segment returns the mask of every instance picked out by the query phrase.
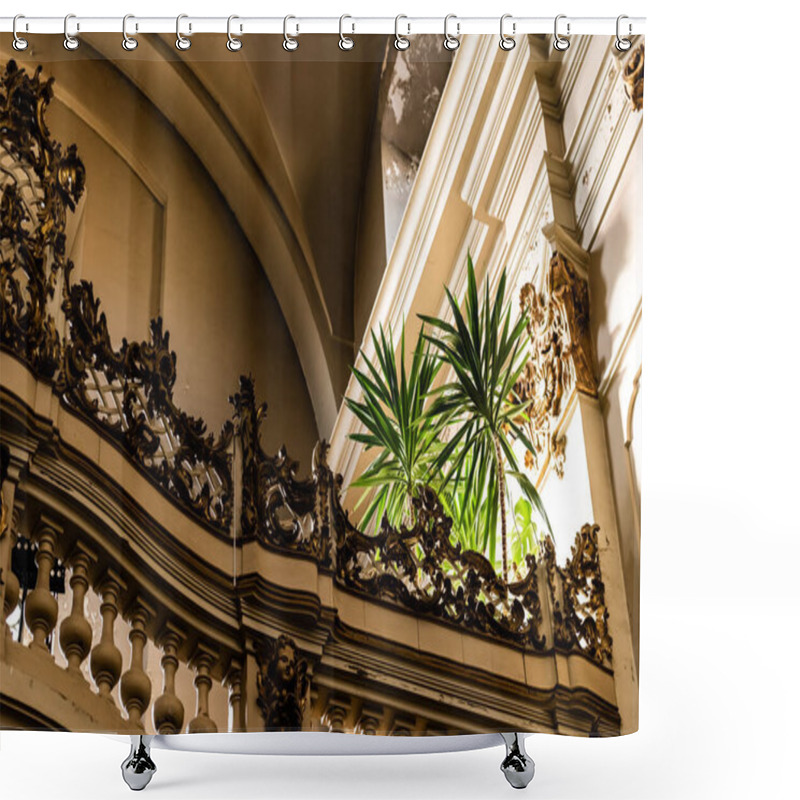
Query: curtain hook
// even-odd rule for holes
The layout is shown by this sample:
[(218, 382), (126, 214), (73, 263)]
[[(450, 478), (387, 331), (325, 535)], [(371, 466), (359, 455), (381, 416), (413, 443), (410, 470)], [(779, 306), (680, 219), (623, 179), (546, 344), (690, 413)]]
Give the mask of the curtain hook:
[[(232, 34), (231, 24), (233, 20), (237, 20), (240, 18), (234, 14), (228, 17), (227, 28), (227, 35), (228, 39), (226, 46), (229, 51), (234, 52), (240, 51), (243, 45), (241, 40)], [(242, 30), (242, 28), (240, 24), (240, 34)]]
[(506, 35), (504, 31), (504, 24), (506, 19), (512, 19), (512, 14), (504, 14), (500, 20), (500, 39), (499, 46), (502, 50), (507, 51), (514, 49), (516, 42), (513, 36), (516, 32), (516, 24), (512, 20), (512, 35)]
[[(179, 14), (176, 19), (176, 48), (182, 51), (185, 51), (189, 49), (192, 41), (181, 33), (181, 20), (189, 18), (187, 14)], [(191, 23), (189, 23), (189, 33), (191, 36)]]
[(26, 39), (19, 36), (17, 32), (18, 21), (21, 19), (25, 19), (24, 15), (19, 14), (14, 16), (12, 26), (13, 39), (12, 46), (17, 51), (23, 51), (27, 49), (29, 43)]
[[(343, 31), (343, 24), (345, 19), (352, 19), (351, 15), (345, 14), (340, 17), (339, 26), (339, 36), (340, 34), (339, 46), (341, 50), (346, 51), (353, 49), (355, 43), (352, 38), (344, 36)], [(354, 33), (355, 29), (355, 23), (352, 26)]]
[[(457, 38), (460, 32), (460, 25), (455, 14), (449, 14), (445, 17), (444, 24), (444, 37), (443, 47), (449, 51), (454, 51), (460, 46), (460, 40)], [(456, 36), (452, 36), (448, 31), (448, 24), (450, 19), (456, 19)]]
[[(562, 52), (567, 50), (570, 44), (569, 40), (560, 36), (558, 29), (559, 20), (568, 18), (563, 14), (555, 16), (554, 27), (554, 38), (553, 45), (556, 50)], [(567, 35), (570, 35), (570, 24), (568, 20), (567, 25)]]
[[(78, 39), (69, 33), (68, 28), (69, 20), (77, 18), (75, 14), (67, 14), (64, 19), (64, 40), (63, 44), (64, 48), (70, 51), (73, 51), (77, 49), (80, 43)], [(76, 31), (79, 30), (79, 24), (76, 24)]]
[[(394, 46), (399, 51), (407, 50), (410, 46), (410, 40), (399, 33), (399, 23), (401, 19), (409, 19), (406, 15), (402, 14), (395, 17), (395, 39)], [(408, 33), (410, 33), (410, 24), (407, 23)]]
[[(284, 37), (283, 48), (287, 51), (291, 52), (297, 49), (299, 45), (297, 38), (290, 36), (288, 32), (288, 24), (289, 20), (294, 20), (297, 18), (291, 15), (287, 15), (284, 19), (283, 31)], [(299, 26), (296, 27), (299, 33)]]
[[(130, 14), (126, 14), (123, 18), (122, 27), (123, 40), (122, 41), (122, 47), (127, 51), (131, 51), (136, 49), (138, 45), (138, 40), (128, 35), (127, 30), (127, 23), (129, 19), (135, 19), (134, 15)], [(135, 30), (138, 30), (138, 25), (135, 25)]]
[[(632, 42), (626, 38), (622, 38), (620, 31), (621, 21), (630, 19), (625, 15), (621, 15), (617, 18), (616, 27), (616, 41), (615, 45), (618, 51), (625, 52), (631, 48)], [(632, 27), (629, 21), (628, 26), (628, 34), (632, 34)]]

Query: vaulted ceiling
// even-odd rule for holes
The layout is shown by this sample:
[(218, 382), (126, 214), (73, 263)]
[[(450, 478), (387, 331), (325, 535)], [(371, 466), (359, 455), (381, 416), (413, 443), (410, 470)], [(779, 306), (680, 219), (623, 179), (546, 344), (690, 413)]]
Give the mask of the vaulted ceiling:
[[(371, 288), (377, 288), (391, 243), (383, 228), (384, 210), (363, 207), (375, 203), (375, 193), (364, 193), (369, 174), (383, 171), (381, 136), (395, 149), (407, 140), (410, 164), (418, 163), (449, 67), (450, 56), (444, 53), (444, 66), (412, 75), (403, 67), (404, 82), (398, 91), (392, 72), (397, 54), (387, 36), (358, 36), (354, 50), (342, 52), (333, 36), (303, 36), (298, 51), (288, 54), (281, 46), (281, 36), (245, 36), (242, 50), (232, 54), (224, 47), (224, 37), (205, 35), (194, 36), (190, 50), (178, 52), (172, 36), (141, 36), (136, 51), (123, 52), (118, 35), (82, 35), (80, 54), (65, 56), (58, 37), (37, 37), (28, 56), (45, 61), (79, 57), (106, 58), (152, 103), (189, 145), (221, 193), (267, 275), (295, 345), (311, 399), (320, 436), (329, 436), (349, 377), (349, 367), (362, 336), (354, 303), (357, 263), (369, 262)], [(370, 252), (358, 253), (364, 226), (381, 218), (379, 237), (370, 236)], [(398, 103), (408, 102), (403, 131)], [(392, 198), (393, 214), (397, 217), (397, 200)], [(385, 108), (393, 108), (387, 123)]]

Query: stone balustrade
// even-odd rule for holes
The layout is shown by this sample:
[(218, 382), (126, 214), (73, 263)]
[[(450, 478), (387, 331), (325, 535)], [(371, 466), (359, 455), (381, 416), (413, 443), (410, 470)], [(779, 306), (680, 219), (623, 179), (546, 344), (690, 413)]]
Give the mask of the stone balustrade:
[[(167, 733), (245, 730), (240, 659), (222, 663), (220, 645), (196, 645), (194, 654), (188, 655), (187, 644), (201, 637), (197, 625), (167, 618), (116, 559), (111, 562), (46, 516), (32, 525), (29, 546), (35, 548), (36, 579), (34, 588), (25, 595), (10, 564), (10, 552), (19, 538), (19, 509), (3, 529), (3, 572), (2, 667), (13, 667), (35, 682), (39, 704), (14, 691), (14, 679), (1, 681), (5, 707), (1, 726), (35, 716), (46, 716), (54, 727)], [(58, 601), (49, 590), (50, 573), (57, 558), (65, 560), (71, 597)], [(197, 715), (185, 726), (184, 704), (177, 690), (178, 678), (184, 677), (184, 689), (193, 683)], [(232, 725), (224, 715), (212, 720), (208, 695), (212, 689), (230, 701)], [(160, 653), (159, 695), (151, 705), (155, 675), (148, 671), (144, 652), (149, 647)], [(96, 606), (100, 614), (94, 629), (86, 612), (89, 605)], [(57, 693), (70, 699), (69, 708), (47, 701)], [(117, 644), (127, 632), (129, 646), (124, 653)], [(88, 658), (89, 670), (83, 670)]]

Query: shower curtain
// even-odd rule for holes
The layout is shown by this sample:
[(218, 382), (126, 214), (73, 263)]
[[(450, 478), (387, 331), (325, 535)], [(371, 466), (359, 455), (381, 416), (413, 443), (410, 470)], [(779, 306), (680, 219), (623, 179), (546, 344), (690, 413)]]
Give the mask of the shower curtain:
[(511, 49), (499, 48), (497, 35), (465, 35), (449, 50), (438, 36), (355, 36), (349, 50), (330, 35), (250, 36), (228, 49), (220, 35), (195, 35), (182, 50), (170, 36), (141, 35), (135, 49), (122, 49), (119, 34), (86, 34), (71, 51), (55, 36), (33, 36), (25, 52), (0, 41), (0, 197), (2, 527), (0, 531), (0, 728), (147, 733), (303, 730), (403, 736), (510, 731), (608, 736), (638, 728), (638, 599), (641, 469), (641, 183), (644, 41), (637, 36), (621, 51), (613, 36), (573, 36), (561, 51), (548, 36), (517, 36)]

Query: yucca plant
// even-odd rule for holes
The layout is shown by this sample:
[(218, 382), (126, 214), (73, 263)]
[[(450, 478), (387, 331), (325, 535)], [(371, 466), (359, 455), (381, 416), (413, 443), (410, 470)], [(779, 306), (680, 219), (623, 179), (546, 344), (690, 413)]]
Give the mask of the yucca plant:
[(446, 289), (452, 322), (421, 315), (430, 330), (422, 335), (434, 348), (440, 360), (452, 369), (452, 379), (437, 390), (429, 415), (451, 430), (450, 440), (434, 455), (433, 472), (443, 472), (440, 491), (443, 496), (462, 496), (464, 501), (449, 503), (456, 523), (463, 531), (465, 524), (479, 525), (475, 535), (484, 545), (481, 550), (494, 553), (498, 510), (500, 521), (503, 579), (508, 580), (507, 479), (514, 478), (523, 494), (550, 528), (545, 511), (535, 487), (518, 466), (512, 440), (520, 439), (530, 451), (534, 449), (520, 423), (525, 417), (525, 405), (516, 396), (514, 388), (528, 358), (525, 338), (526, 320), (523, 316), (513, 322), (511, 304), (506, 302), (506, 273), (501, 275), (494, 298), (490, 296), (488, 281), (480, 303), (472, 258), (468, 256), (468, 285), (463, 310), (450, 291)]
[(425, 404), (441, 363), (432, 353), (424, 337), (420, 334), (413, 352), (409, 371), (405, 365), (405, 323), (401, 332), (398, 365), (391, 329), (387, 335), (381, 326), (378, 336), (372, 332), (375, 360), (374, 365), (363, 353), (366, 372), (353, 367), (352, 371), (362, 390), (362, 400), (346, 399), (347, 406), (363, 425), (367, 432), (351, 434), (350, 438), (363, 444), (367, 449), (380, 448), (380, 453), (352, 485), (369, 490), (359, 499), (357, 507), (368, 502), (360, 522), (365, 528), (374, 520), (379, 525), (384, 516), (393, 527), (414, 522), (414, 509), (411, 501), (421, 487), (427, 485), (436, 457), (442, 448), (441, 437), (444, 420), (426, 415)]

